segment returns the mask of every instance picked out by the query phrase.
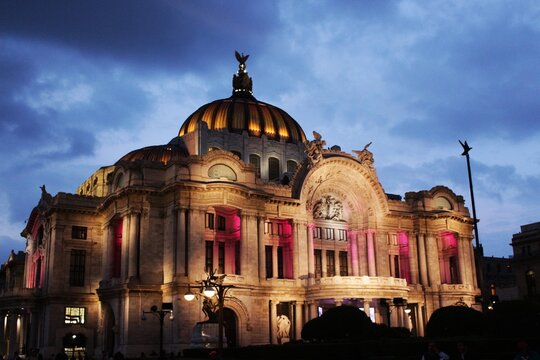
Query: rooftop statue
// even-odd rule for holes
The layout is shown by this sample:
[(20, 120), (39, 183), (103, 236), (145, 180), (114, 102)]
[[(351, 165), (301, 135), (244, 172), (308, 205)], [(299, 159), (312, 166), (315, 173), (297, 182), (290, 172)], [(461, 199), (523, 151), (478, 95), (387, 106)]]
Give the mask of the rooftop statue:
[(248, 92), (251, 96), (252, 92), (252, 80), (249, 76), (246, 70), (246, 62), (250, 55), (245, 55), (235, 50), (235, 56), (239, 63), (239, 69), (237, 73), (233, 77), (233, 93), (244, 92)]

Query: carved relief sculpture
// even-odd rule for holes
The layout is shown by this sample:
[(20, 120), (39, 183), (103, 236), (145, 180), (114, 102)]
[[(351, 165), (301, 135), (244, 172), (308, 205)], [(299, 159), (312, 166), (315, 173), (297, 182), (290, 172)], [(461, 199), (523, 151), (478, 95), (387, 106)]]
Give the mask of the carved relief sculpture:
[(337, 200), (331, 196), (325, 196), (315, 203), (313, 213), (313, 218), (316, 219), (330, 220), (339, 221), (343, 221), (343, 206), (342, 202)]
[(310, 168), (317, 164), (322, 158), (322, 152), (323, 148), (326, 144), (321, 135), (313, 130), (314, 140), (305, 142), (306, 148), (305, 152), (309, 161), (308, 168)]

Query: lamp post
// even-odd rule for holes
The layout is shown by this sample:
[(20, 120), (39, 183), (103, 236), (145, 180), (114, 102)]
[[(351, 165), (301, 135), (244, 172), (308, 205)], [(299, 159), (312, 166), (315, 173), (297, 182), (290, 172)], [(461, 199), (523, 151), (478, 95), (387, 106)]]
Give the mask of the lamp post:
[(164, 319), (166, 314), (170, 314), (170, 319), (174, 320), (172, 303), (162, 303), (162, 308), (160, 309), (155, 305), (151, 306), (150, 311), (143, 310), (141, 319), (146, 320), (145, 314), (152, 314), (157, 317), (158, 317), (160, 325), (159, 342), (159, 359), (163, 359), (163, 337)]
[(476, 214), (475, 203), (473, 188), (472, 176), (470, 162), (469, 151), (473, 148), (468, 145), (467, 141), (463, 142), (459, 140), (459, 142), (463, 148), (463, 152), (461, 155), (466, 157), (469, 183), (470, 190), (471, 202), (473, 214), (473, 225), (475, 236), (475, 249), (474, 253), (475, 259), (475, 263), (477, 271), (477, 279), (478, 285), (481, 291), (482, 301), (482, 308), (485, 312), (486, 304), (486, 292), (484, 288), (483, 279), (483, 249), (481, 244), (480, 244), (478, 232), (478, 222)]
[[(223, 316), (224, 302), (226, 294), (235, 285), (227, 285), (223, 284), (224, 279), (226, 276), (225, 274), (217, 275), (215, 269), (213, 272), (208, 274), (205, 280), (198, 282), (194, 285), (188, 284), (188, 290), (184, 296), (185, 300), (190, 301), (194, 300), (197, 296), (202, 296), (209, 300), (215, 297), (217, 298), (218, 318), (218, 352), (221, 356), (223, 349), (223, 325), (224, 321)], [(206, 308), (205, 313), (212, 321), (210, 310)], [(191, 289), (196, 289), (198, 293), (193, 293)]]

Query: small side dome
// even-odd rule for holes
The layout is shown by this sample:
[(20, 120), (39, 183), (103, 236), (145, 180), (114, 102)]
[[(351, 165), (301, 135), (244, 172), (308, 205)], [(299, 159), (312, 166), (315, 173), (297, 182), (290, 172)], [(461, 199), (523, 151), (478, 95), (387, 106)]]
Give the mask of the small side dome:
[(158, 145), (141, 148), (130, 152), (117, 161), (117, 164), (121, 162), (133, 162), (138, 160), (142, 160), (161, 163), (165, 165), (172, 161), (173, 161), (189, 157), (189, 153), (183, 140), (179, 137), (175, 137), (167, 145)]

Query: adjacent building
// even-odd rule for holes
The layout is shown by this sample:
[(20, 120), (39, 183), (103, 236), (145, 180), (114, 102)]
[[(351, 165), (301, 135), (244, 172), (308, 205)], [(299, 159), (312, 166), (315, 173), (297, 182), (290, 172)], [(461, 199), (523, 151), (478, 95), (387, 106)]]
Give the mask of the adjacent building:
[(520, 298), (538, 300), (540, 294), (537, 289), (536, 277), (540, 272), (540, 222), (522, 225), (519, 233), (513, 235), (511, 244), (513, 248), (513, 264), (516, 277), (516, 281)]
[[(24, 352), (38, 347), (46, 357), (61, 350), (86, 352), (91, 356), (120, 351), (130, 358), (159, 351), (159, 319), (143, 314), (152, 307), (172, 302), (173, 316), (164, 320), (164, 349), (175, 353), (190, 346), (193, 325), (205, 319), (201, 299), (189, 303), (182, 298), (190, 285), (205, 278), (209, 271), (226, 274), (225, 283), (236, 286), (228, 292), (224, 310), (228, 346), (277, 343), (299, 338), (303, 324), (328, 308), (344, 304), (360, 307), (376, 322), (406, 327), (421, 335), (428, 318), (437, 308), (458, 303), (471, 306), (479, 294), (471, 239), (473, 222), (462, 197), (443, 185), (399, 196), (386, 193), (377, 176), (374, 158), (367, 145), (350, 155), (336, 146), (328, 148), (322, 136), (314, 131), (310, 141), (301, 126), (286, 111), (254, 98), (244, 56), (238, 56), (239, 68), (233, 79), (233, 95), (201, 106), (180, 125), (178, 134), (167, 144), (133, 150), (111, 165), (97, 170), (73, 193), (49, 194), (43, 186), (40, 202), (32, 211), (22, 235), (27, 239), (21, 284), (4, 290), (0, 299), (0, 322), (2, 326), (0, 353)], [(372, 139), (358, 139), (366, 144)]]

